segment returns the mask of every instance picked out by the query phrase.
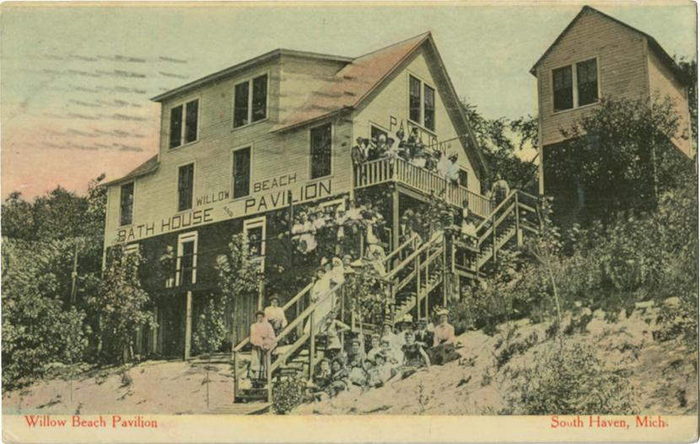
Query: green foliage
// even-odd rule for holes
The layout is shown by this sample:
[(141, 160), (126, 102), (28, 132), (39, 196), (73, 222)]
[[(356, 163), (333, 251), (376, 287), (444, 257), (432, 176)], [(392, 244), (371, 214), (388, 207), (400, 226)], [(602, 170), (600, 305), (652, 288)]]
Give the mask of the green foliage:
[(585, 197), (583, 212), (584, 221), (595, 220), (609, 221), (618, 211), (631, 210), (638, 212), (654, 209), (661, 193), (680, 186), (680, 171), (692, 171), (692, 163), (673, 147), (671, 140), (675, 137), (690, 137), (679, 133), (679, 118), (671, 99), (655, 99), (651, 100), (641, 99), (637, 100), (625, 99), (603, 100), (600, 105), (573, 124), (571, 128), (562, 130), (562, 134), (568, 141), (548, 152), (545, 175), (575, 181)]
[(99, 316), (100, 333), (103, 344), (103, 353), (105, 358), (111, 362), (129, 362), (133, 357), (133, 345), (137, 330), (141, 326), (155, 326), (152, 310), (152, 302), (146, 291), (142, 288), (138, 272), (142, 259), (140, 252), (125, 253), (123, 246), (115, 246), (109, 250), (103, 277), (96, 295), (88, 299), (90, 306)]
[(524, 189), (532, 189), (536, 183), (537, 165), (531, 162), (522, 160), (516, 155), (526, 148), (537, 146), (538, 121), (536, 117), (528, 116), (512, 121), (503, 117), (496, 119), (488, 119), (482, 116), (474, 105), (465, 104), (464, 109), (476, 138), (481, 148), (486, 161), (489, 166), (491, 175), (483, 181), (488, 183), (494, 181), (498, 173), (513, 186)]
[(85, 312), (75, 307), (66, 307), (63, 300), (70, 291), (70, 262), (73, 243), (65, 241), (56, 241), (41, 243), (3, 239), (2, 255), (3, 259), (2, 323), (3, 341), (2, 351), (3, 367), (2, 381), (5, 388), (14, 388), (28, 384), (33, 379), (43, 376), (49, 368), (57, 363), (68, 365), (78, 362), (84, 358), (91, 329), (85, 325)]
[(206, 353), (210, 354), (215, 352), (219, 349), (226, 339), (227, 331), (224, 317), (225, 315), (224, 307), (213, 298), (209, 298), (203, 310), (196, 320), (193, 335), (193, 346), (195, 354)]
[(610, 414), (623, 415), (636, 413), (632, 392), (626, 376), (620, 372), (606, 369), (603, 363), (589, 347), (578, 344), (570, 344), (557, 341), (535, 358), (534, 365), (519, 372), (513, 383), (513, 394), (508, 401), (508, 407), (504, 413), (523, 415), (541, 415)]
[(219, 278), (218, 282), (221, 293), (221, 306), (227, 313), (229, 309), (233, 309), (235, 301), (249, 299), (257, 295), (260, 283), (263, 277), (258, 263), (252, 260), (250, 255), (246, 237), (242, 234), (236, 234), (232, 236), (227, 253), (218, 257), (216, 266)]
[(683, 57), (674, 57), (674, 58), (683, 75), (685, 83), (687, 87), (690, 116), (690, 121), (692, 133), (692, 137), (697, 150), (697, 122), (698, 118), (697, 99), (697, 81), (698, 77), (697, 68), (697, 60), (693, 59), (687, 59)]
[(272, 405), (273, 411), (277, 414), (286, 414), (305, 401), (307, 390), (305, 381), (299, 376), (288, 378), (278, 379), (273, 382), (272, 391)]

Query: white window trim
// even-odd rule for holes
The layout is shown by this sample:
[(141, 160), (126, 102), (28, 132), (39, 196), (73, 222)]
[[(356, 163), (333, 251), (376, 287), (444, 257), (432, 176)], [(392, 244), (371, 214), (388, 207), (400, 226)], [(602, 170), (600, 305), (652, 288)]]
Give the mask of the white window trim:
[(194, 241), (192, 269), (192, 284), (196, 284), (197, 280), (197, 270), (198, 248), (198, 231), (180, 234), (178, 237), (178, 241), (176, 257), (176, 268), (175, 285), (177, 286), (181, 285), (181, 261), (183, 254), (183, 244), (190, 241)]
[[(192, 97), (187, 100), (179, 102), (170, 106), (168, 114), (168, 150), (174, 150), (197, 143), (200, 139), (201, 121), (201, 98), (198, 96)], [(194, 101), (198, 101), (197, 124), (197, 132), (195, 140), (190, 142), (185, 142), (186, 126), (186, 104)], [(170, 129), (172, 110), (181, 105), (183, 109), (182, 114), (181, 131), (180, 138), (181, 144), (171, 148), (170, 141), (171, 134)]]
[[(231, 200), (234, 201), (249, 198), (253, 193), (252, 186), (254, 182), (253, 179), (253, 170), (254, 142), (249, 144), (243, 145), (235, 147), (231, 150), (230, 175), (231, 184), (230, 188), (231, 192)], [(246, 196), (234, 197), (235, 180), (234, 179), (234, 168), (235, 152), (246, 148), (250, 148), (250, 157), (249, 192)]]
[[(176, 182), (175, 186), (176, 190), (175, 197), (175, 204), (176, 214), (181, 214), (193, 210), (195, 206), (196, 198), (196, 189), (197, 167), (197, 163), (194, 159), (186, 162), (176, 165), (176, 171), (175, 178)], [(190, 208), (181, 210), (179, 208), (179, 174), (180, 168), (191, 164), (193, 165), (192, 190), (192, 205)]]
[[(420, 76), (411, 71), (408, 71), (407, 84), (407, 122), (408, 122), (431, 134), (436, 136), (437, 126), (438, 91), (434, 85), (426, 81)], [(411, 77), (415, 78), (421, 83), (420, 90), (420, 102), (421, 118), (422, 122), (416, 122), (410, 118), (410, 89)], [(434, 118), (435, 128), (431, 130), (424, 125), (425, 119), (424, 86), (426, 85), (433, 89), (435, 95), (434, 100), (434, 108), (435, 114)]]
[[(594, 56), (581, 59), (571, 63), (555, 67), (550, 69), (550, 74), (552, 113), (553, 115), (591, 107), (599, 104), (602, 98), (601, 89), (601, 78), (599, 58), (598, 56)], [(592, 60), (596, 60), (597, 97), (596, 101), (585, 105), (578, 105), (578, 82), (576, 65), (580, 63), (591, 61)], [(554, 85), (554, 71), (570, 66), (572, 74), (572, 96), (573, 106), (570, 108), (559, 110), (555, 110), (554, 97), (555, 92)]]
[[(119, 186), (119, 196), (118, 225), (121, 229), (121, 227), (128, 227), (133, 225), (134, 217), (134, 212), (136, 197), (135, 189), (136, 191), (135, 182), (134, 181), (124, 183)], [(132, 190), (132, 194), (131, 223), (127, 224), (122, 224), (122, 192), (123, 186), (127, 185), (130, 183), (133, 185)]]
[(262, 216), (248, 219), (243, 222), (243, 230), (244, 238), (247, 244), (249, 239), (248, 234), (250, 230), (258, 227), (262, 228), (261, 232), (262, 234), (260, 255), (253, 257), (253, 262), (260, 262), (260, 271), (263, 272), (265, 266), (266, 244), (266, 216)]
[[(260, 72), (247, 78), (234, 83), (233, 87), (232, 114), (232, 124), (233, 130), (237, 130), (251, 126), (251, 125), (266, 121), (269, 119), (270, 75), (269, 70), (267, 71)], [(265, 102), (266, 100), (266, 114), (264, 118), (254, 122), (252, 120), (253, 86), (253, 80), (265, 75), (267, 76), (266, 95)], [(248, 101), (248, 113), (247, 117), (248, 121), (245, 125), (235, 126), (235, 114), (236, 86), (247, 82), (249, 88)]]
[[(333, 153), (335, 134), (336, 129), (334, 124), (331, 120), (326, 122), (309, 128), (307, 132), (307, 144), (309, 156), (308, 157), (308, 162), (309, 180), (318, 180), (332, 177), (334, 172), (333, 164), (334, 158)], [(329, 174), (323, 176), (315, 177), (311, 177), (313, 161), (313, 158), (311, 154), (311, 134), (312, 130), (322, 127), (330, 124), (331, 128), (330, 165), (330, 169)]]
[(132, 244), (128, 244), (124, 249), (124, 253), (127, 255), (133, 254), (139, 252), (140, 243), (133, 243)]

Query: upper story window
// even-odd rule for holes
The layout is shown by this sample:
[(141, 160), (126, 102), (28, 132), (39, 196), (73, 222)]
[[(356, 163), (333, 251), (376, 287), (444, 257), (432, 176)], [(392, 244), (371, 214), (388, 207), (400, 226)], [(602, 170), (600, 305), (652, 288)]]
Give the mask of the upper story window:
[(184, 144), (196, 141), (198, 137), (198, 118), (199, 100), (195, 99), (186, 103), (171, 108), (170, 115), (170, 121), (169, 148), (175, 148)]
[(122, 185), (120, 189), (120, 225), (128, 225), (132, 224), (133, 218), (133, 210), (134, 188), (134, 183), (133, 182), (126, 184)]
[(233, 115), (234, 128), (241, 127), (257, 121), (264, 120), (267, 116), (267, 105), (268, 75), (265, 74), (237, 84), (234, 88), (234, 117)]
[(409, 75), (409, 120), (418, 124), (431, 131), (435, 131), (435, 89), (414, 76)]
[(194, 181), (194, 164), (190, 164), (179, 167), (178, 172), (178, 211), (184, 211), (192, 208), (193, 201)]
[(560, 111), (574, 108), (598, 102), (599, 95), (597, 73), (597, 61), (595, 58), (574, 64), (552, 70), (553, 82), (553, 93), (554, 111)]
[(332, 125), (330, 123), (310, 129), (310, 143), (311, 165), (311, 179), (327, 176), (331, 174), (332, 149)]
[(250, 195), (251, 163), (251, 150), (250, 146), (245, 148), (238, 149), (233, 152), (233, 198), (238, 198)]

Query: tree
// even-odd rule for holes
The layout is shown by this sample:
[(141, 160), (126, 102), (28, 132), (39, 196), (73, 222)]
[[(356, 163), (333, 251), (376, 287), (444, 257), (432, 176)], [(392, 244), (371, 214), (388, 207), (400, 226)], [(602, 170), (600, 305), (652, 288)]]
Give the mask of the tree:
[(152, 302), (146, 291), (142, 288), (139, 276), (139, 267), (142, 262), (141, 252), (132, 252), (126, 253), (123, 246), (115, 246), (108, 251), (108, 256), (103, 276), (97, 295), (89, 299), (89, 303), (100, 318), (100, 333), (104, 346), (103, 351), (110, 362), (127, 362), (133, 359), (133, 350), (134, 340), (138, 329), (142, 327), (156, 327), (152, 312)]
[(2, 323), (3, 343), (2, 351), (3, 367), (3, 385), (7, 388), (21, 387), (44, 375), (50, 367), (58, 363), (68, 365), (84, 359), (90, 330), (85, 324), (85, 312), (74, 307), (66, 310), (63, 305), (63, 296), (69, 289), (70, 253), (73, 249), (73, 243), (66, 241), (55, 241), (44, 243), (29, 242), (4, 238), (2, 251), (3, 261)]
[(680, 69), (687, 87), (689, 107), (691, 122), (690, 121), (691, 126), (693, 141), (697, 141), (697, 121), (698, 117), (697, 100), (697, 81), (698, 77), (697, 68), (697, 60), (693, 59), (687, 59), (683, 57), (674, 56), (675, 61)]
[[(561, 133), (568, 141), (548, 152), (547, 157), (545, 176), (577, 185), (581, 212), (586, 221), (597, 219), (607, 222), (619, 211), (647, 211), (654, 208), (662, 192), (679, 186), (679, 171), (692, 169), (692, 164), (672, 146), (671, 140), (677, 133), (679, 119), (670, 100), (646, 99), (633, 100), (623, 99), (604, 99), (601, 104)], [(569, 196), (556, 201), (559, 212), (563, 211), (562, 201), (568, 205), (573, 198)]]
[(488, 119), (482, 116), (474, 105), (464, 104), (464, 109), (473, 131), (491, 171), (490, 177), (486, 178), (485, 182), (492, 183), (498, 173), (513, 186), (517, 188), (534, 189), (536, 182), (537, 165), (530, 161), (525, 161), (516, 155), (528, 146), (537, 147), (538, 122), (536, 117), (529, 116), (520, 118), (512, 121), (503, 117), (496, 119)]

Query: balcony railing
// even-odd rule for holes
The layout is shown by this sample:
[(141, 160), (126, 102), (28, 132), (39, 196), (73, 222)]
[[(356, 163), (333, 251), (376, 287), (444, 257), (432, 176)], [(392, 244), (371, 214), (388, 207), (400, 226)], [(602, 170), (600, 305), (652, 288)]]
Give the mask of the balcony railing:
[(462, 208), (466, 200), (469, 210), (484, 219), (491, 211), (491, 201), (487, 197), (470, 191), (464, 186), (450, 183), (447, 179), (432, 171), (416, 166), (401, 158), (395, 159), (384, 158), (363, 163), (354, 172), (355, 188), (363, 188), (384, 183), (399, 182), (415, 190), (427, 195), (432, 193), (447, 200), (451, 204)]

